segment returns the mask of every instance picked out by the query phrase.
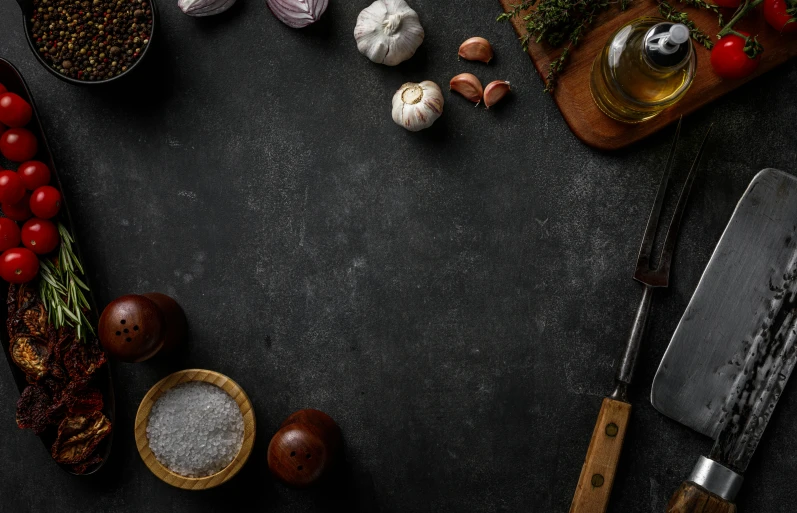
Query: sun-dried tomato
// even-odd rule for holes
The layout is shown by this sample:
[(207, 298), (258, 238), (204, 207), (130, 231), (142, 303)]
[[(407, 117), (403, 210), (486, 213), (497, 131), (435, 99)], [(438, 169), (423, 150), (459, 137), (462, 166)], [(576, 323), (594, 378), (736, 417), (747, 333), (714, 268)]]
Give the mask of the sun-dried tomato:
[(48, 411), (52, 403), (52, 398), (44, 387), (36, 385), (29, 385), (23, 392), (17, 402), (16, 421), (18, 425), (21, 429), (32, 429), (37, 435), (43, 432), (49, 424)]
[(83, 474), (92, 467), (102, 462), (103, 458), (95, 453), (94, 455), (89, 458), (81, 463), (72, 465), (71, 470), (76, 474)]
[(50, 351), (48, 342), (43, 339), (29, 335), (17, 335), (11, 339), (10, 352), (12, 359), (15, 363), (27, 376), (29, 380), (35, 381), (40, 379), (48, 373), (47, 359), (48, 361)]
[(51, 453), (53, 458), (59, 463), (66, 464), (78, 464), (88, 459), (97, 446), (111, 431), (111, 424), (107, 417), (98, 411), (89, 414), (66, 417), (59, 426), (57, 439), (53, 445)]
[(89, 339), (84, 342), (74, 341), (70, 344), (63, 356), (63, 363), (71, 379), (79, 379), (91, 376), (106, 360), (105, 355), (96, 339)]

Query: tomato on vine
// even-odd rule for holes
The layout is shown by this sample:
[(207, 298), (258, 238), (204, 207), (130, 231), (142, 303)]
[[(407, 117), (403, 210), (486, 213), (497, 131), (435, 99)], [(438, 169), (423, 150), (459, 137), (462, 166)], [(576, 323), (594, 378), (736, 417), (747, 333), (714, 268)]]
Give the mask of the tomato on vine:
[[(715, 45), (711, 52), (710, 62), (715, 72), (720, 76), (727, 79), (739, 79), (744, 78), (754, 73), (760, 62), (760, 50), (754, 46), (758, 43), (753, 39), (747, 38), (748, 34), (739, 32), (724, 35)], [(751, 58), (750, 53), (756, 55)]]
[(797, 19), (788, 12), (789, 8), (797, 10), (797, 3), (791, 3), (787, 0), (764, 0), (764, 15), (766, 20), (770, 26), (782, 33), (793, 33), (797, 32)]
[(39, 262), (38, 258), (33, 252), (26, 248), (19, 247), (6, 250), (0, 257), (0, 277), (10, 283), (25, 283), (31, 281), (37, 276), (39, 269)]

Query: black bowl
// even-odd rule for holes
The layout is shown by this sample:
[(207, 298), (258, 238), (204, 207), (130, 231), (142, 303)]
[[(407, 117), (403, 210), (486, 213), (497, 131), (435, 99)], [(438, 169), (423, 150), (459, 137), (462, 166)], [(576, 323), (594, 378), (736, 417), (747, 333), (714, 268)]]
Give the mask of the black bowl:
[(152, 12), (152, 27), (149, 42), (143, 52), (135, 63), (126, 71), (112, 78), (92, 81), (75, 79), (64, 75), (55, 70), (50, 64), (40, 56), (37, 48), (32, 39), (32, 29), (30, 20), (34, 11), (33, 0), (17, 0), (23, 15), (23, 26), (26, 38), (31, 50), (40, 64), (45, 67), (48, 71), (60, 79), (71, 84), (80, 85), (99, 85), (114, 82), (130, 75), (135, 70), (139, 68), (146, 57), (151, 52), (151, 48), (155, 42), (159, 15), (157, 4), (155, 0), (149, 0)]

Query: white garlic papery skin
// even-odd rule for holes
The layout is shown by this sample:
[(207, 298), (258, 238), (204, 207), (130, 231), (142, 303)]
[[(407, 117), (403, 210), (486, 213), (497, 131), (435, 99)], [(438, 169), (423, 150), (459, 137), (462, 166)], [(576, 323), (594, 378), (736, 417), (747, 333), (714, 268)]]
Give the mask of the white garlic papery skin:
[(442, 115), (444, 102), (442, 91), (438, 85), (430, 81), (424, 81), (418, 84), (414, 83), (405, 83), (395, 94), (392, 101), (392, 116), (394, 121), (408, 130), (415, 132), (429, 127)]
[(229, 9), (234, 4), (236, 0), (178, 0), (178, 6), (181, 10), (184, 13), (191, 16), (207, 16), (221, 13)]
[(412, 57), (424, 38), (424, 31), (417, 14), (404, 0), (377, 0), (359, 14), (354, 32), (354, 36), (357, 43), (358, 50), (374, 62), (394, 66)]

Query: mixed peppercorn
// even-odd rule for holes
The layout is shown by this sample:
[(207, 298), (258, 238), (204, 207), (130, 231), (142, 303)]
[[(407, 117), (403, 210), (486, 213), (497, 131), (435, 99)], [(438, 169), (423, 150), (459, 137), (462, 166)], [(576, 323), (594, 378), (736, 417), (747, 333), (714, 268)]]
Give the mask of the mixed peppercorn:
[(55, 70), (64, 75), (79, 80), (93, 81), (109, 79), (123, 73), (133, 66), (149, 43), (152, 29), (152, 10), (149, 2), (145, 0), (34, 0), (34, 13), (31, 19), (30, 29), (39, 53)]

